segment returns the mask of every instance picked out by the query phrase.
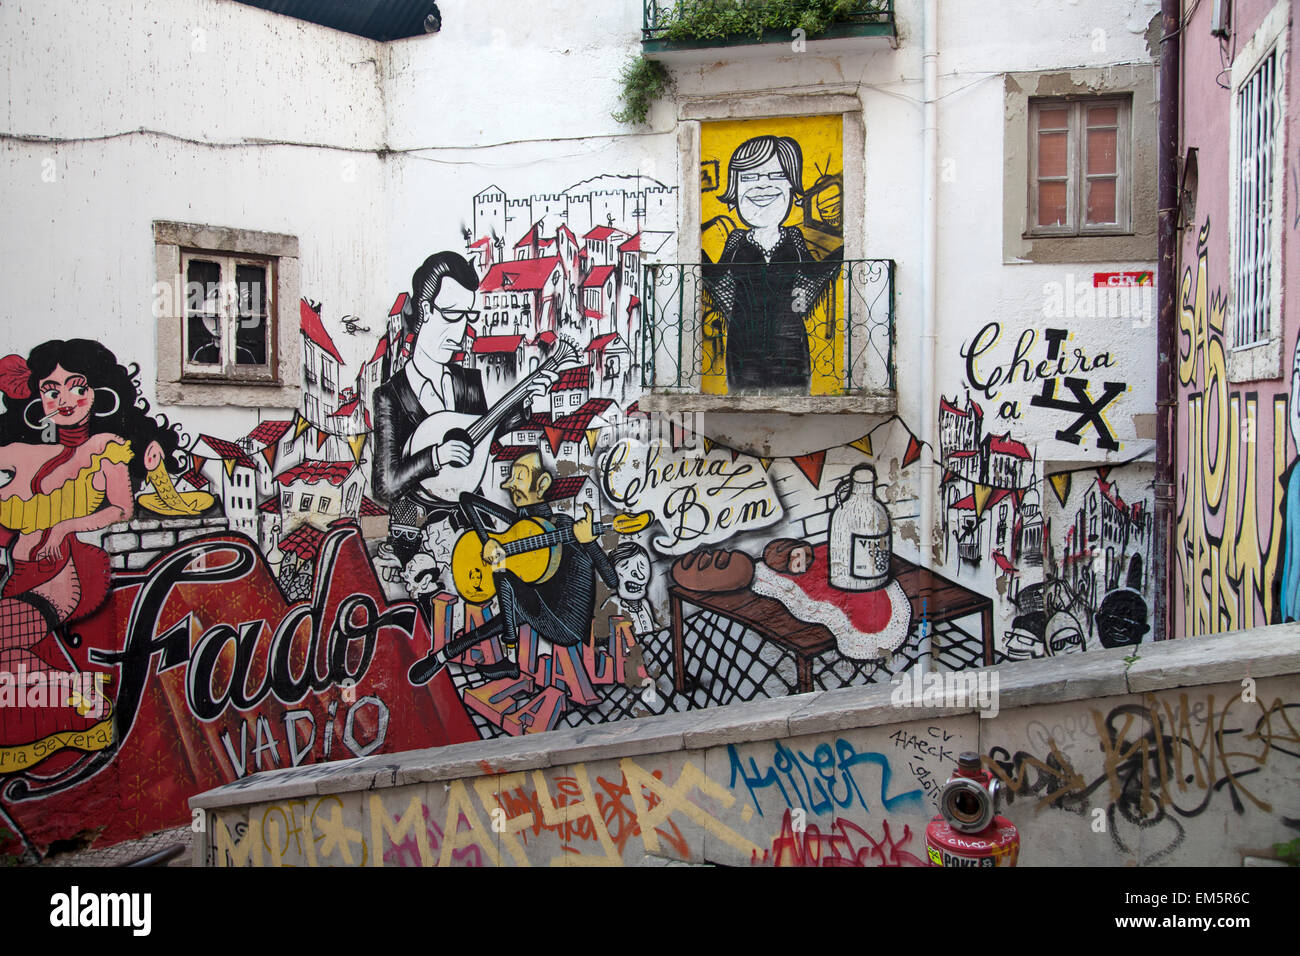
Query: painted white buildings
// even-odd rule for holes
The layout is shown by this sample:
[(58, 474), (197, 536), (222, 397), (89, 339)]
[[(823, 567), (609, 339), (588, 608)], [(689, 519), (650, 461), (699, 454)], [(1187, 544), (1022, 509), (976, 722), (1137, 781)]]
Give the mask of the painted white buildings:
[(280, 487), (280, 511), (283, 523), (282, 534), (288, 534), (302, 524), (309, 524), (323, 531), (333, 521), (343, 518), (357, 519), (362, 500), (364, 477), (361, 469), (353, 461), (335, 462), (306, 461), (277, 475), (276, 479)]

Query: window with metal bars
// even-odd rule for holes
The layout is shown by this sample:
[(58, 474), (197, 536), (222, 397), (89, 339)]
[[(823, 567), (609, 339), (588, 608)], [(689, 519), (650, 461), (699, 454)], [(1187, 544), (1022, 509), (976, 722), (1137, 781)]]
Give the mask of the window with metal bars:
[(1237, 156), (1235, 217), (1233, 223), (1233, 347), (1240, 349), (1267, 342), (1272, 334), (1271, 300), (1275, 153), (1279, 118), (1277, 52), (1275, 48), (1269, 52), (1237, 92), (1237, 127), (1235, 131)]

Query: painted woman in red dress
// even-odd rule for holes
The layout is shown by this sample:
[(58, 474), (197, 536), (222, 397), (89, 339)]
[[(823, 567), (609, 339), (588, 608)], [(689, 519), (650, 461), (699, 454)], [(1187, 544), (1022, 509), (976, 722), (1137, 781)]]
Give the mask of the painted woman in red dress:
[[(134, 370), (119, 365), (113, 353), (97, 342), (82, 339), (46, 342), (33, 350), (26, 360), (13, 354), (0, 360), (0, 389), (5, 395), (5, 413), (0, 416), (0, 606), (0, 672), (55, 686), (54, 677), (77, 670), (64, 644), (72, 639), (68, 626), (93, 614), (106, 599), (110, 585), (108, 554), (78, 537), (132, 518), (135, 492), (149, 472), (175, 465), (180, 429), (150, 415), (147, 402), (139, 396)], [(75, 744), (64, 738), (104, 720), (103, 710), (67, 706), (68, 701), (49, 700), (45, 707), (16, 707), (0, 711), (0, 754), (11, 757), (0, 773), (31, 768), (31, 761)], [(39, 748), (22, 761), (24, 750), (39, 742)]]

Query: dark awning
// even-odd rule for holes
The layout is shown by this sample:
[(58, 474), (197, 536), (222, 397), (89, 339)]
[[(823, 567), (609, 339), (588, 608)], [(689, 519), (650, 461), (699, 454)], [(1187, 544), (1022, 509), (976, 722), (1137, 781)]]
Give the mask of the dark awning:
[(423, 35), (425, 19), (435, 5), (434, 0), (235, 0), (247, 5), (311, 22), (353, 34), (383, 41)]

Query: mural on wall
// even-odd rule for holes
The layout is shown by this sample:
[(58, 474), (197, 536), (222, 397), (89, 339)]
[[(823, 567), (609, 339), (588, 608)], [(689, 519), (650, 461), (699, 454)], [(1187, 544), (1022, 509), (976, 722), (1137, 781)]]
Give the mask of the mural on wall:
[(631, 433), (615, 442), (600, 460), (601, 491), (605, 499), (623, 508), (648, 509), (658, 521), (662, 533), (654, 538), (654, 547), (662, 553), (677, 555), (707, 545), (719, 543), (741, 532), (770, 525), (780, 519), (783, 509), (765, 469), (757, 459), (736, 454), (705, 441), (692, 452), (672, 445), (672, 438), (646, 437), (645, 430), (629, 429)]
[[(1039, 580), (1022, 577), (1021, 569), (995, 551), (994, 560), (1015, 613), (1006, 636), (1006, 657), (1014, 660), (1141, 643), (1151, 626), (1153, 525), (1149, 495), (1154, 477), (1153, 466), (1141, 462), (1118, 466), (1055, 472), (1047, 475), (1048, 499), (1045, 509), (1012, 500), (1010, 515), (999, 514), (995, 534), (1001, 534), (1002, 521), (1011, 520), (1012, 554), (1029, 557), (1026, 546), (1046, 542), (1031, 565), (1042, 569)], [(1125, 500), (1126, 487), (1141, 498)]]
[[(1004, 390), (1019, 381), (1025, 385), (1039, 385), (1039, 392), (1030, 396), (1029, 408), (1044, 408), (1077, 416), (1054, 433), (1058, 441), (1080, 446), (1088, 435), (1098, 448), (1113, 452), (1121, 448), (1105, 415), (1108, 408), (1130, 388), (1126, 382), (1099, 380), (1115, 363), (1108, 350), (1092, 353), (1079, 346), (1067, 347), (1066, 343), (1074, 337), (1067, 328), (1026, 328), (1020, 334), (1009, 357), (998, 349), (1003, 331), (1001, 322), (989, 321), (962, 349), (969, 387), (979, 392), (991, 403), (1001, 398)], [(1024, 418), (1025, 411), (1018, 401), (1002, 400), (997, 408), (997, 417), (1002, 422)], [(1069, 398), (1058, 394), (1058, 388), (1070, 393)], [(1041, 330), (1041, 348), (1036, 344)]]
[(701, 258), (706, 311), (702, 389), (719, 393), (761, 389), (789, 390), (803, 394), (828, 394), (841, 386), (844, 361), (842, 344), (832, 332), (843, 251), (842, 194), (842, 117), (834, 116), (715, 122), (701, 125)]
[[(146, 477), (158, 491), (155, 498), (177, 497), (167, 467), (174, 468), (180, 430), (149, 414), (149, 405), (140, 398), (133, 370), (120, 365), (108, 348), (90, 340), (48, 341), (25, 357), (10, 354), (0, 363), (6, 411), (0, 422), (0, 516), (4, 553), (0, 619), (0, 669), (35, 686), (84, 689), (85, 683), (71, 653), (80, 642), (71, 629), (100, 610), (111, 588), (108, 554), (80, 537), (133, 517), (136, 492)], [(90, 754), (111, 745), (112, 721), (100, 706), (69, 707), (61, 701), (24, 710), (4, 723), (0, 766), (26, 767), (53, 757), (65, 767), (64, 751), (80, 749)]]
[[(418, 692), (388, 679), (409, 666), (429, 637), (410, 602), (389, 603), (362, 544), (357, 518), (364, 512), (355, 459), (332, 461), (306, 457), (306, 448), (327, 453), (327, 433), (309, 436), (307, 419), (263, 423), (238, 444), (207, 435), (194, 442), (142, 398), (135, 372), (96, 341), (47, 341), (27, 355), (0, 359), (0, 388), (5, 396), (0, 524), (4, 529), (4, 583), (0, 604), (0, 825), (29, 849), (85, 833), (112, 842), (185, 820), (187, 796), (261, 769), (467, 739), (475, 735), (448, 680)], [(213, 495), (199, 447), (221, 456), (222, 496)], [(304, 336), (321, 333), (305, 316), (317, 314), (304, 303)], [(84, 806), (112, 805), (111, 815), (84, 815)], [(296, 428), (298, 453), (278, 454)]]
[[(1092, 347), (1055, 321), (1073, 317), (1115, 319), (1142, 328), (1150, 297), (1149, 272), (1094, 273), (1092, 285), (1075, 284), (1073, 275), (1043, 285), (1046, 327), (1026, 326), (1013, 338), (1000, 320), (987, 321), (960, 349), (967, 392), (940, 399), (939, 416), (942, 554), (956, 565), (957, 575), (988, 579), (998, 593), (1000, 618), (1010, 617), (998, 650), (1014, 660), (1140, 643), (1150, 631), (1154, 595), (1151, 574), (1153, 540), (1154, 470), (1148, 451), (1130, 451), (1119, 439), (1114, 419), (1126, 410), (1119, 403), (1131, 390), (1110, 349)], [(1103, 465), (1080, 465), (1081, 450), (1129, 456)], [(1033, 434), (1050, 440), (1052, 460), (1045, 460), (1019, 436)]]
[[(186, 796), (261, 770), (499, 735), (512, 735), (893, 679), (927, 654), (943, 670), (1127, 644), (1144, 638), (1150, 602), (1149, 464), (1067, 469), (1043, 464), (1010, 424), (991, 429), (974, 397), (944, 399), (935, 450), (898, 417), (870, 421), (856, 441), (795, 456), (767, 457), (713, 440), (699, 420), (647, 415), (638, 404), (643, 266), (672, 255), (676, 191), (644, 176), (600, 175), (556, 192), (514, 194), (492, 184), (474, 194), (465, 225), (411, 258), (412, 275), (381, 322), (301, 300), (302, 407), (234, 434), (187, 433), (150, 409), (132, 370), (96, 342), (52, 342), (2, 361), (0, 522), (9, 537), (0, 631), (1, 668), (0, 697), (21, 695), (33, 708), (0, 708), (0, 822), (32, 850), (95, 829), (109, 842), (186, 821)], [(732, 191), (703, 240), (722, 277), (750, 250), (796, 249), (782, 295), (800, 291), (840, 254), (838, 118), (813, 118), (782, 129), (718, 123), (716, 192)], [(1047, 345), (1066, 389), (1093, 404), (1060, 430), (1102, 442), (1114, 360), (1070, 355), (1055, 338)], [(939, 475), (942, 541), (931, 569), (921, 562), (922, 469), (931, 463)], [(785, 335), (798, 357), (787, 365), (803, 376), (812, 338)], [(80, 811), (121, 794), (120, 813), (88, 820)], [(840, 381), (813, 358), (805, 392)], [(356, 336), (364, 360), (349, 368), (336, 335)], [(769, 294), (733, 283), (734, 304)], [(1073, 386), (1086, 365), (1108, 381)], [(972, 367), (989, 382), (981, 344)]]
[(1185, 400), (1179, 417), (1180, 429), (1186, 423), (1177, 445), (1183, 450), (1178, 495), (1176, 566), (1182, 633), (1197, 634), (1227, 631), (1296, 619), (1296, 558), (1298, 497), (1293, 493), (1296, 471), (1288, 433), (1300, 448), (1300, 424), (1294, 420), (1300, 401), (1293, 350), (1289, 342), (1283, 354), (1292, 358), (1290, 408), (1285, 380), (1270, 388), (1265, 382), (1251, 382), (1249, 388), (1230, 387), (1224, 325), (1228, 302), (1222, 289), (1213, 283), (1210, 261), (1212, 225), (1207, 217), (1197, 235), (1196, 260), (1184, 269), (1180, 289), (1178, 377)]
[[(697, 435), (669, 436), (647, 454), (663, 474), (696, 481), (692, 500), (703, 502), (692, 523), (674, 519), (673, 532), (685, 527), (715, 531), (705, 516), (725, 513), (732, 502), (749, 502), (751, 519), (765, 512), (740, 492), (770, 494), (775, 504), (766, 517), (696, 541), (656, 533), (648, 543), (660, 557), (668, 626), (665, 634), (644, 637), (646, 656), (672, 677), (663, 701), (674, 710), (890, 679), (916, 662), (926, 636), (938, 636), (949, 667), (974, 666), (995, 659), (993, 602), (940, 572), (928, 574), (901, 553), (900, 543), (915, 539), (919, 504), (919, 468), (926, 448), (898, 417), (879, 423), (850, 445), (788, 458), (755, 458)], [(613, 470), (603, 479), (614, 491), (622, 488), (622, 475)], [(660, 500), (671, 502), (675, 489), (660, 484)], [(677, 468), (667, 472), (663, 460), (671, 452)], [(616, 446), (610, 462), (624, 465)], [(731, 520), (745, 513), (732, 507)]]

